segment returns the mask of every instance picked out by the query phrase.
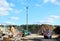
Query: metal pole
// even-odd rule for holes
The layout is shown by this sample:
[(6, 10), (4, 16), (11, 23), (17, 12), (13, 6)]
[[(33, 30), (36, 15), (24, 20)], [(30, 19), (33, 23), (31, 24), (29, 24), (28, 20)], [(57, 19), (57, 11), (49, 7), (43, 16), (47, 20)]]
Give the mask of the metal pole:
[(28, 6), (26, 6), (26, 28), (28, 31)]

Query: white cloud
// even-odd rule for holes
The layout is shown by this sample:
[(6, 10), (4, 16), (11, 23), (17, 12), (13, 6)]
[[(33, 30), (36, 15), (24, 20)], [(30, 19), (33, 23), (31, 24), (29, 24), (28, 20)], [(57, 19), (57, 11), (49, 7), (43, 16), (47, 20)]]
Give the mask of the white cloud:
[(56, 0), (50, 0), (51, 3), (56, 3), (58, 1)]
[(13, 16), (14, 17), (10, 17), (11, 20), (19, 20), (19, 17)]
[(49, 2), (54, 3), (58, 1), (56, 0), (44, 0), (44, 3), (48, 3)]
[(44, 3), (46, 3), (50, 0), (44, 0)]
[(51, 20), (41, 20), (40, 23), (43, 24), (50, 24), (54, 22)]
[(50, 18), (56, 19), (60, 18), (60, 16), (52, 15), (51, 14)]
[(9, 11), (13, 10), (13, 9), (7, 1), (8, 0), (0, 0), (0, 16), (4, 16), (9, 15)]
[(60, 19), (60, 16), (52, 15), (50, 16), (44, 20), (41, 20), (40, 23), (44, 24), (42, 23), (51, 24), (55, 22), (56, 22), (56, 20)]
[(60, 4), (59, 0), (44, 0), (44, 3), (48, 3), (48, 2), (58, 5), (60, 5)]
[(7, 11), (1, 11), (0, 14), (0, 16), (4, 16), (8, 15), (9, 12)]
[(36, 7), (40, 7), (42, 5), (38, 4), (35, 4)]
[(14, 12), (15, 14), (19, 14), (23, 11), (21, 10), (19, 10), (15, 9)]
[(10, 6), (12, 7), (16, 6), (12, 3), (10, 3)]
[(8, 25), (15, 25), (15, 23), (8, 21), (7, 21), (3, 24)]

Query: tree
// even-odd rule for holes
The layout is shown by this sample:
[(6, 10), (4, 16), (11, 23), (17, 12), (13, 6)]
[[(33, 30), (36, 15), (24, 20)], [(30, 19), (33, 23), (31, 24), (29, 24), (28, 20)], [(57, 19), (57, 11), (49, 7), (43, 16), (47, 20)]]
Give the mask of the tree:
[(56, 34), (60, 34), (60, 26), (56, 26), (57, 27), (53, 30)]

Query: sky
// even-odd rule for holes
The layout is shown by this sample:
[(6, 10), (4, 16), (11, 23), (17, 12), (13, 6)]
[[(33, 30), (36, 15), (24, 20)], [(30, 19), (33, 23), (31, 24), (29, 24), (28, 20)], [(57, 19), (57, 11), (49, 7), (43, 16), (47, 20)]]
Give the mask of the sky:
[(60, 0), (0, 0), (0, 24), (12, 24), (19, 25), (26, 24), (26, 12), (27, 14), (26, 10), (26, 6), (28, 6), (28, 24), (49, 24), (56, 25), (60, 25)]

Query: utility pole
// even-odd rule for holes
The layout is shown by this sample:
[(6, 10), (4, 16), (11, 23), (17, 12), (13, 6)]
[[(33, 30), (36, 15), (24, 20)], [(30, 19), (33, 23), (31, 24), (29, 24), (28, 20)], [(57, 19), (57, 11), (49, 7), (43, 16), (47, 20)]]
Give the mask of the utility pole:
[(28, 6), (26, 6), (26, 28), (28, 31)]

